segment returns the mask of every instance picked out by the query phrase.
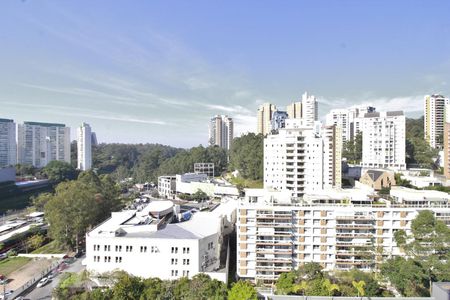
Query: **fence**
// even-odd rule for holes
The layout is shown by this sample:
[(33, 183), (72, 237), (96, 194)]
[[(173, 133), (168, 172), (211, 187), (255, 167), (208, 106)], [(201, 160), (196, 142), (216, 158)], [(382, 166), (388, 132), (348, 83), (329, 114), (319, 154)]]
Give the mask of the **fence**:
[(23, 294), (40, 281), (41, 279), (49, 274), (57, 268), (63, 261), (62, 259), (59, 260), (53, 263), (47, 268), (45, 270), (41, 271), (41, 273), (30, 280), (20, 287), (15, 290), (9, 297), (4, 299), (14, 299), (19, 296)]

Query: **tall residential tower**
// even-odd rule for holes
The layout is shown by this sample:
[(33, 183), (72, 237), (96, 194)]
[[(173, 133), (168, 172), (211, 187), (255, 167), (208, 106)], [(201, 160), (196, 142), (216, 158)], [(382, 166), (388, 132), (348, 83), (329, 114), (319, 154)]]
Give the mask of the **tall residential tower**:
[(364, 115), (363, 124), (362, 166), (368, 168), (390, 168), (399, 170), (406, 168), (405, 159), (405, 117), (403, 111), (392, 111), (390, 112), (377, 112), (367, 113)]
[(70, 128), (65, 126), (64, 124), (46, 123), (34, 122), (24, 122), (24, 124), (19, 124), (17, 133), (18, 137), (18, 163), (25, 164), (30, 164), (38, 168), (45, 167), (50, 162), (54, 160), (63, 161), (70, 163)]
[(436, 94), (425, 96), (424, 103), (424, 138), (429, 144), (432, 148), (442, 149), (444, 128), (445, 118), (445, 105), (449, 104), (449, 99), (441, 95)]
[(84, 171), (91, 169), (92, 163), (92, 134), (91, 127), (86, 123), (82, 123), (80, 127), (78, 127), (77, 132), (78, 139), (77, 140), (77, 168)]
[(216, 145), (222, 148), (229, 150), (231, 146), (231, 143), (233, 139), (234, 135), (233, 131), (234, 131), (233, 119), (225, 115), (216, 115), (210, 119), (209, 128), (209, 145)]
[(16, 145), (16, 127), (14, 121), (9, 119), (0, 119), (0, 168), (16, 164), (17, 160)]
[(275, 105), (268, 103), (263, 103), (259, 108), (257, 114), (257, 133), (265, 135), (270, 133), (271, 129), (271, 124), (273, 113), (278, 110), (277, 109)]

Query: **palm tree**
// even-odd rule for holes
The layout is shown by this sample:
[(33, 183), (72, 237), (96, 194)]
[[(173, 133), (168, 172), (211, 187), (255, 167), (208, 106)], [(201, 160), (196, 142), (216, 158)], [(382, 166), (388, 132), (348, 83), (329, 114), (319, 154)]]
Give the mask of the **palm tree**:
[(333, 283), (328, 279), (326, 279), (325, 281), (324, 279), (323, 285), (326, 290), (328, 294), (328, 296), (333, 296), (335, 291), (339, 291), (340, 290), (338, 285)]
[(365, 295), (364, 286), (365, 288), (366, 283), (362, 280), (357, 282), (356, 281), (352, 281), (352, 283), (353, 287), (357, 290), (358, 296), (359, 297), (361, 297)]

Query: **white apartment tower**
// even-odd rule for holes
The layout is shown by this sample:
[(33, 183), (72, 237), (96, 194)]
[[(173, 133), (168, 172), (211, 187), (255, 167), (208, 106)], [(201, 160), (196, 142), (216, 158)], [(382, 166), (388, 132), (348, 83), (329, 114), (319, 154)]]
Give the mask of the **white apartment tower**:
[(0, 119), (0, 168), (16, 164), (17, 160), (16, 143), (16, 126), (13, 120), (7, 119)]
[(24, 122), (24, 124), (19, 124), (17, 132), (18, 163), (25, 164), (30, 164), (38, 168), (45, 167), (49, 162), (54, 160), (63, 161), (70, 163), (70, 128), (65, 126), (64, 124), (46, 123), (34, 122)]
[(313, 126), (314, 122), (318, 120), (318, 105), (316, 97), (305, 92), (302, 96), (302, 104), (301, 108), (302, 110), (302, 119), (305, 120), (305, 125), (308, 126)]
[(277, 109), (275, 105), (268, 103), (264, 103), (258, 108), (257, 117), (257, 133), (265, 135), (270, 133), (271, 129), (271, 122), (273, 114)]
[(406, 169), (405, 158), (405, 117), (403, 111), (392, 111), (390, 112), (377, 112), (367, 113), (364, 115), (363, 124), (362, 166), (368, 168), (379, 168)]
[(336, 125), (341, 128), (342, 132), (342, 138), (343, 142), (349, 141), (355, 138), (356, 136), (361, 130), (362, 121), (365, 113), (375, 112), (375, 108), (371, 106), (363, 105), (356, 106), (346, 109), (332, 109), (326, 116), (326, 125)]
[(222, 148), (229, 150), (234, 136), (233, 133), (234, 129), (233, 120), (232, 118), (225, 115), (217, 115), (210, 119), (209, 128), (209, 145), (216, 145)]
[(442, 139), (444, 131), (445, 115), (445, 106), (449, 103), (449, 99), (441, 95), (434, 94), (425, 96), (424, 103), (424, 137), (431, 147), (441, 149), (443, 141)]
[(302, 197), (304, 194), (311, 193), (328, 188), (341, 186), (341, 152), (342, 144), (340, 131), (338, 127), (334, 126), (327, 126), (321, 128), (317, 126), (313, 127), (308, 126), (308, 121), (304, 119), (286, 119), (286, 128), (280, 128), (278, 134), (268, 135), (264, 140), (264, 187), (268, 189), (274, 189), (280, 191), (288, 191), (294, 197)]
[(86, 123), (82, 123), (77, 129), (77, 168), (84, 171), (91, 169), (92, 165), (92, 134), (91, 127)]

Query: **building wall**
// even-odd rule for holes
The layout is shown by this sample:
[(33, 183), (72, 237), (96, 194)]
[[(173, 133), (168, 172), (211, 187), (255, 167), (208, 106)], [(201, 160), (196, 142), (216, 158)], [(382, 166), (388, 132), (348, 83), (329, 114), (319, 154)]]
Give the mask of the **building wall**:
[(161, 176), (159, 177), (158, 178), (158, 192), (160, 196), (169, 197), (170, 197), (176, 193), (176, 177), (174, 176)]
[(294, 119), (300, 119), (302, 116), (302, 103), (300, 102), (293, 102), (287, 106), (287, 113), (289, 118)]
[(264, 187), (270, 189), (270, 188), (282, 191), (290, 191), (292, 196), (296, 197), (300, 197), (307, 193), (311, 193), (329, 187), (340, 187), (341, 183), (341, 142), (339, 138), (336, 141), (336, 128), (333, 126), (317, 130), (305, 125), (305, 120), (297, 120), (287, 119), (286, 128), (279, 130), (278, 134), (268, 135), (264, 140)]
[(424, 137), (431, 147), (441, 149), (442, 147), (442, 141), (440, 141), (440, 136), (444, 133), (445, 113), (445, 106), (449, 104), (449, 99), (441, 95), (426, 95), (424, 101)]
[[(364, 207), (354, 207), (350, 205), (332, 206), (323, 205), (319, 206), (303, 205), (282, 206), (254, 203), (249, 201), (240, 202), (238, 210), (237, 235), (237, 272), (239, 277), (257, 282), (262, 282), (269, 285), (275, 282), (280, 274), (296, 269), (302, 264), (308, 262), (318, 262), (327, 270), (345, 270), (356, 268), (365, 271), (373, 270), (383, 261), (392, 256), (402, 256), (406, 254), (395, 244), (394, 233), (401, 229), (410, 234), (411, 222), (421, 209), (429, 209), (434, 211), (437, 218), (447, 220), (447, 225), (450, 217), (450, 207), (433, 208), (393, 207), (373, 207), (369, 205)], [(354, 252), (352, 248), (359, 249)]]
[(92, 139), (91, 128), (88, 124), (84, 123), (77, 129), (78, 138), (77, 141), (77, 165), (78, 169), (85, 171), (91, 169), (92, 165)]
[(209, 145), (213, 146), (215, 145), (228, 150), (230, 149), (234, 134), (234, 126), (232, 118), (225, 116), (221, 115), (217, 115), (210, 119), (209, 128)]
[(402, 170), (406, 168), (405, 159), (405, 117), (403, 112), (382, 112), (380, 113), (369, 113), (365, 115), (363, 122), (363, 143), (362, 166), (368, 168), (389, 168)]
[[(117, 269), (122, 270), (130, 274), (144, 278), (157, 277), (164, 280), (173, 280), (184, 276), (191, 277), (201, 272), (211, 271), (215, 269), (219, 266), (218, 254), (218, 234), (198, 239), (145, 238), (117, 237), (86, 237), (86, 257), (87, 269), (95, 274), (111, 272)], [(208, 249), (208, 243), (213, 243), (214, 249)], [(99, 250), (94, 250), (94, 245), (99, 246)]]
[(51, 161), (55, 160), (64, 161), (70, 164), (70, 128), (62, 124), (55, 124), (31, 122), (26, 122), (23, 124), (18, 124), (18, 162), (24, 164), (30, 164), (36, 167), (44, 167)]
[(271, 122), (273, 113), (277, 110), (276, 106), (272, 104), (268, 103), (264, 103), (258, 108), (257, 115), (257, 133), (265, 135), (270, 133), (271, 127)]
[(444, 126), (445, 130), (444, 131), (444, 174), (447, 179), (450, 179), (450, 122), (446, 122)]
[(16, 139), (16, 126), (13, 120), (7, 119), (0, 119), (0, 168), (8, 166), (14, 166), (17, 162), (17, 155), (16, 150), (17, 152)]

